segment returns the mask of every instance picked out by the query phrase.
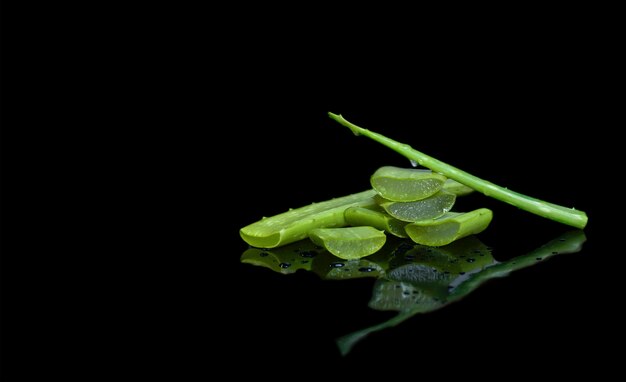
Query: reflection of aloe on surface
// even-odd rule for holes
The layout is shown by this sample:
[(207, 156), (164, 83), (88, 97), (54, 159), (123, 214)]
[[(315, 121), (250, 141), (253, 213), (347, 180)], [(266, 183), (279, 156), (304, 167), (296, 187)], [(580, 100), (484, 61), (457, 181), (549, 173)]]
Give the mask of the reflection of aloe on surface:
[(391, 238), (380, 251), (370, 257), (354, 260), (341, 260), (306, 239), (280, 248), (269, 249), (249, 248), (241, 256), (242, 262), (265, 267), (286, 275), (301, 269), (314, 272), (323, 279), (337, 280), (366, 277), (377, 277), (369, 305), (372, 309), (398, 311), (397, 315), (382, 323), (355, 332), (339, 338), (337, 342), (342, 354), (347, 354), (358, 341), (371, 333), (395, 326), (415, 315), (436, 310), (464, 297), (488, 280), (505, 276), (513, 271), (527, 267), (558, 254), (578, 252), (586, 238), (582, 231), (572, 231), (525, 255), (500, 263), (494, 260), (490, 249), (473, 235), (441, 247), (428, 247), (405, 240)]
[[(384, 322), (349, 334), (338, 339), (337, 344), (342, 354), (346, 355), (357, 342), (371, 333), (395, 326), (417, 314), (429, 312), (441, 308), (466, 296), (488, 280), (506, 276), (513, 271), (530, 266), (555, 255), (578, 252), (586, 239), (583, 231), (571, 231), (537, 249), (525, 255), (516, 257), (505, 262), (499, 263), (495, 262), (491, 265), (479, 268), (450, 279), (445, 292), (439, 288), (433, 288), (431, 283), (426, 288), (424, 284), (405, 278), (398, 280), (390, 280), (391, 273), (386, 278), (377, 281), (370, 307), (380, 310), (397, 310), (399, 314)], [(397, 290), (402, 290), (402, 296), (405, 300), (399, 299)], [(413, 302), (410, 298), (417, 292)]]

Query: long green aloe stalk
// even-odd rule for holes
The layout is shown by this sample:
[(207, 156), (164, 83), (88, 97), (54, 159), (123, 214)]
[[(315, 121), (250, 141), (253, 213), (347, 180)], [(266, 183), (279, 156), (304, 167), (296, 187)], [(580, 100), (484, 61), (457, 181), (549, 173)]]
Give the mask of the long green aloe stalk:
[(240, 234), (244, 241), (255, 247), (264, 248), (274, 248), (307, 238), (310, 231), (316, 228), (343, 227), (346, 223), (343, 212), (350, 207), (371, 207), (376, 206), (374, 199), (376, 190), (367, 190), (361, 192), (298, 208), (270, 217), (264, 218), (241, 229)]
[(582, 211), (568, 208), (515, 192), (475, 176), (414, 149), (410, 146), (386, 137), (378, 133), (359, 127), (348, 121), (340, 115), (329, 113), (330, 118), (347, 127), (356, 135), (363, 135), (388, 147), (409, 159), (414, 161), (423, 166), (459, 182), (486, 195), (507, 203), (529, 212), (567, 225), (582, 229), (586, 226), (588, 219), (586, 214)]

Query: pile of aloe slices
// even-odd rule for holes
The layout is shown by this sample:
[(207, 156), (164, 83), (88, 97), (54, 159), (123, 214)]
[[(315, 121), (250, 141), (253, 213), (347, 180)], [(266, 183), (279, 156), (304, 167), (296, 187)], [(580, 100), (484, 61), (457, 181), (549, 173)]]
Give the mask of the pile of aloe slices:
[(450, 212), (458, 196), (468, 194), (472, 189), (442, 175), (425, 169), (403, 168), (387, 166), (378, 169), (370, 178), (373, 189), (291, 210), (275, 216), (262, 219), (241, 229), (241, 237), (251, 246), (263, 248), (274, 248), (307, 238), (339, 258), (350, 260), (372, 255), (382, 248), (388, 234), (403, 238), (409, 238), (419, 244), (430, 246), (442, 246), (464, 237), (482, 232), (492, 220), (492, 213), (489, 209), (483, 208), (468, 212)]
[(340, 115), (329, 113), (329, 117), (349, 129), (355, 134), (367, 137), (393, 150), (427, 169), (423, 170), (387, 166), (379, 169), (371, 176), (372, 189), (358, 193), (299, 208), (257, 222), (240, 229), (241, 237), (252, 246), (262, 248), (274, 248), (308, 238), (338, 257), (345, 259), (358, 259), (375, 253), (385, 244), (387, 234), (409, 238), (421, 245), (442, 246), (469, 235), (482, 232), (492, 221), (492, 212), (485, 208), (467, 212), (450, 212), (457, 196), (476, 191), (529, 212), (560, 223), (582, 229), (588, 224), (586, 212), (551, 203), (510, 190), (475, 176), (383, 135), (360, 127), (348, 121)]

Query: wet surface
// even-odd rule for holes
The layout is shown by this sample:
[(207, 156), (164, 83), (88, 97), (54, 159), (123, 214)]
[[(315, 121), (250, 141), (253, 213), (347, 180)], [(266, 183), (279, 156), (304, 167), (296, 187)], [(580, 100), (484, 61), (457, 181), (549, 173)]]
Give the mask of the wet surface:
[[(416, 315), (437, 310), (464, 297), (489, 280), (508, 276), (512, 272), (534, 265), (540, 260), (545, 260), (556, 255), (576, 253), (581, 250), (586, 239), (583, 230), (566, 232), (527, 254), (515, 257), (503, 262), (496, 261), (492, 255), (492, 249), (483, 244), (477, 237), (471, 236), (442, 247), (430, 247), (416, 244), (409, 240), (391, 240), (377, 253), (362, 259), (337, 262), (335, 256), (306, 240), (271, 250), (251, 248), (242, 253), (241, 262), (264, 267), (283, 274), (293, 273), (297, 270), (312, 271), (325, 280), (343, 280), (366, 277), (376, 277), (368, 307), (381, 311), (398, 311), (397, 316), (368, 328), (364, 328), (338, 338), (336, 342), (342, 355), (347, 355), (355, 344), (371, 333), (392, 327)], [(315, 259), (296, 269), (286, 270), (291, 264), (285, 260), (294, 261), (303, 254), (318, 253)]]
[[(498, 103), (498, 115), (485, 109), (420, 106), (419, 110), (384, 109), (379, 112), (334, 105), (311, 111), (304, 106), (277, 110), (261, 107), (243, 111), (233, 106), (226, 114), (243, 118), (189, 123), (202, 131), (186, 130), (180, 140), (169, 142), (175, 124), (170, 124), (154, 153), (138, 155), (141, 163), (131, 167), (125, 159), (109, 172), (85, 167), (79, 174), (97, 173), (97, 178), (62, 199), (55, 195), (41, 200), (43, 189), (59, 187), (54, 181), (33, 189), (19, 209), (39, 200), (57, 210), (22, 211), (7, 239), (9, 257), (3, 253), (2, 337), (3, 369), (32, 380), (537, 380), (610, 379), (622, 369), (621, 345), (626, 339), (622, 309), (624, 272), (623, 235), (612, 231), (622, 225), (603, 221), (608, 202), (613, 218), (619, 217), (620, 199), (598, 182), (613, 179), (578, 155), (585, 147), (578, 136), (564, 133), (556, 142), (543, 134), (556, 122), (582, 108), (557, 107), (548, 123), (530, 107)], [(569, 228), (477, 194), (458, 197), (453, 210), (492, 209), (493, 221), (485, 231), (467, 240), (465, 250), (424, 248), (402, 240), (391, 240), (381, 252), (353, 262), (335, 258), (307, 241), (292, 251), (250, 248), (239, 236), (239, 229), (263, 217), (369, 188), (369, 177), (380, 165), (411, 166), (407, 159), (327, 121), (327, 108), (503, 186), (589, 213), (583, 248), (573, 245), (584, 238)], [(562, 122), (568, 126), (590, 126), (577, 115)], [(217, 124), (225, 130), (223, 139), (214, 134)], [(599, 174), (591, 181), (583, 181), (580, 174)], [(136, 149), (149, 146), (141, 134)]]

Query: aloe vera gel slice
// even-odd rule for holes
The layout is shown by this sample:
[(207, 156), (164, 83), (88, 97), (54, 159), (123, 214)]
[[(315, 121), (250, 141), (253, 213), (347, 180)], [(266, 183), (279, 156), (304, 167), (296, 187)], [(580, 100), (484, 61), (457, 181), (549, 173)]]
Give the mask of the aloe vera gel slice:
[(337, 257), (348, 260), (357, 259), (373, 254), (383, 247), (386, 240), (385, 233), (369, 226), (360, 226), (358, 227), (328, 228), (318, 228), (309, 232), (310, 239), (316, 244), (323, 247)]
[(451, 209), (456, 200), (456, 195), (445, 190), (441, 190), (435, 194), (425, 199), (411, 202), (397, 202), (386, 200), (380, 197), (376, 197), (377, 202), (388, 214), (397, 219), (408, 222), (413, 222), (417, 221), (437, 218), (443, 215)]
[(397, 237), (406, 238), (408, 237), (404, 228), (408, 223), (394, 218), (383, 212), (374, 210), (369, 208), (357, 207), (351, 207), (345, 210), (344, 215), (347, 224), (351, 226), (370, 226), (388, 232)]
[(470, 212), (464, 213), (449, 212), (440, 218), (416, 222), (409, 224), (405, 227), (406, 232), (411, 239), (419, 244), (430, 246), (442, 246), (464, 237), (482, 232), (490, 224), (493, 215), (491, 210), (485, 208), (481, 208)]
[(371, 176), (370, 181), (373, 188), (385, 199), (392, 201), (406, 202), (420, 200), (428, 197), (439, 191), (442, 187), (447, 178), (441, 174), (435, 173), (429, 170), (402, 168), (391, 166), (385, 166), (380, 168)]
[(376, 194), (376, 190), (368, 190), (362, 192), (298, 208), (261, 220), (242, 228), (240, 232), (242, 239), (252, 246), (263, 248), (273, 248), (307, 238), (309, 231), (316, 228), (329, 227), (341, 227), (346, 225), (344, 214), (345, 209), (354, 206), (367, 207), (376, 205), (373, 198)]

